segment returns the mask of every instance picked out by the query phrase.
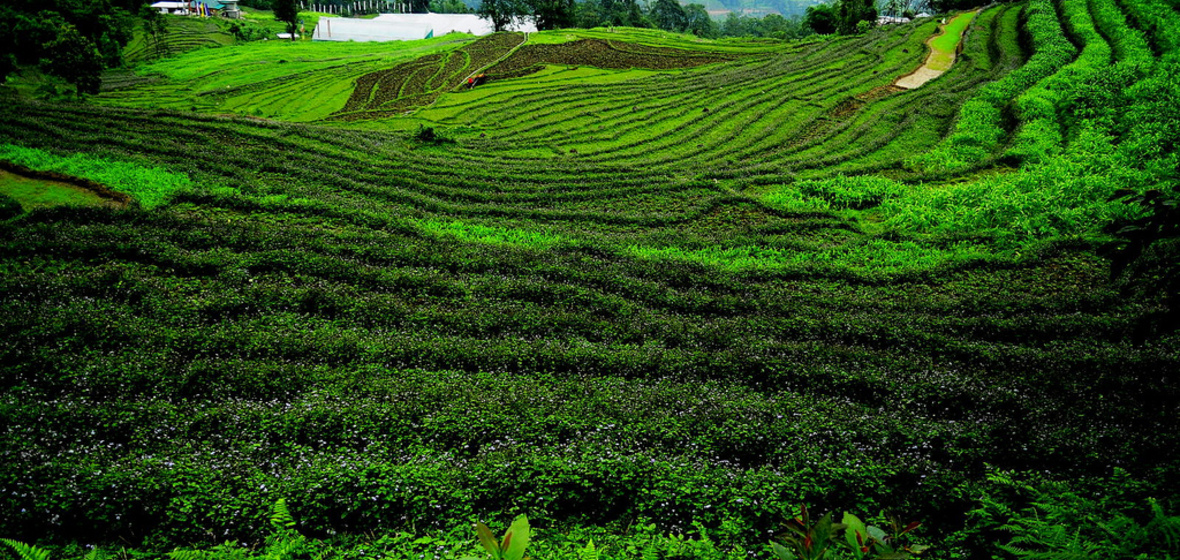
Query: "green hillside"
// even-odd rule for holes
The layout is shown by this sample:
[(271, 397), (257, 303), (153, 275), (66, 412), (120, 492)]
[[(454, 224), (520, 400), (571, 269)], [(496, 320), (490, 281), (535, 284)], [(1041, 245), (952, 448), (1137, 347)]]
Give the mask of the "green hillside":
[[(1017, 558), (1078, 548), (1100, 558), (1175, 557), (1180, 465), (1180, 336), (1166, 328), (1175, 246), (1158, 243), (1131, 267), (1145, 283), (1110, 278), (1110, 224), (1144, 215), (1111, 196), (1172, 186), (1177, 174), (1180, 14), (1155, 0), (1032, 0), (994, 5), (971, 17), (950, 71), (912, 90), (893, 83), (923, 65), (940, 24), (931, 18), (850, 37), (817, 37), (801, 42), (710, 41), (648, 30), (604, 29), (436, 38), (406, 43), (255, 42), (192, 51), (137, 66), (122, 86), (79, 103), (50, 104), (11, 97), (0, 109), (0, 159), (95, 180), (140, 199), (139, 207), (42, 206), (0, 223), (0, 535), (80, 558), (90, 545), (159, 554), (179, 548), (211, 550), (206, 557), (456, 558), (478, 551), (471, 523), (487, 521), (498, 534), (520, 513), (530, 517), (533, 558), (773, 558), (768, 543), (805, 504), (814, 512), (850, 512), (883, 525), (883, 509), (924, 524), (915, 537), (930, 558)], [(265, 536), (292, 516), (305, 540), (285, 556)], [(283, 498), (291, 516), (270, 511)]]

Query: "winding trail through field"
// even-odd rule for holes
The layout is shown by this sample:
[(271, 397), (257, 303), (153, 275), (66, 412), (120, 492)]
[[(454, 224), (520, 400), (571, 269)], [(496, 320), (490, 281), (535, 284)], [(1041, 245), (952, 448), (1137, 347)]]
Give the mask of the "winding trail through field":
[(951, 68), (956, 58), (957, 52), (968, 25), (980, 10), (959, 14), (948, 23), (940, 26), (941, 33), (932, 37), (926, 43), (930, 51), (925, 63), (915, 71), (901, 77), (894, 82), (895, 86), (905, 89), (915, 89), (940, 76)]

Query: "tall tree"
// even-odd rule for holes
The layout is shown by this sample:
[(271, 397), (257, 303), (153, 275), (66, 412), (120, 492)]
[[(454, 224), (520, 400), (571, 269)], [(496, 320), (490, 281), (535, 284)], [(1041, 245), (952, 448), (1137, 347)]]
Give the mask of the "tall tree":
[(431, 0), (429, 4), (431, 11), (437, 13), (449, 13), (462, 14), (471, 13), (469, 7), (461, 0)]
[(101, 73), (103, 69), (102, 57), (92, 41), (82, 36), (72, 24), (65, 23), (60, 29), (56, 39), (45, 45), (45, 56), (40, 63), (46, 72), (64, 79), (74, 85), (79, 98), (84, 93), (97, 94), (101, 84)]
[(534, 22), (538, 30), (547, 30), (572, 27), (576, 24), (576, 8), (574, 0), (528, 0), (528, 5), (531, 11)]
[(581, 1), (576, 3), (576, 26), (582, 28), (592, 28), (604, 25), (604, 16), (601, 8), (601, 4), (592, 0)]
[(167, 45), (163, 39), (167, 35), (168, 29), (164, 21), (164, 16), (157, 10), (146, 5), (141, 7), (140, 14), (145, 40), (151, 47), (155, 56), (159, 57), (167, 54)]
[(683, 8), (677, 0), (656, 0), (650, 11), (650, 16), (657, 28), (668, 31), (680, 32), (686, 28), (688, 23), (687, 16)]
[(272, 0), (272, 6), (275, 20), (285, 23), (287, 32), (293, 41), (296, 37), (296, 31), (298, 27), (298, 6), (295, 0)]
[(717, 26), (702, 4), (690, 4), (684, 7), (686, 19), (686, 30), (691, 33), (699, 37), (712, 38), (717, 37), (718, 33)]
[(480, 18), (488, 20), (492, 24), (494, 32), (498, 32), (503, 31), (521, 18), (524, 14), (523, 8), (520, 2), (516, 0), (482, 0), (479, 9), (475, 12)]
[(818, 4), (807, 8), (804, 20), (804, 24), (817, 34), (825, 35), (837, 32), (837, 19), (836, 12), (831, 4)]
[(836, 24), (837, 32), (843, 35), (853, 34), (857, 32), (858, 24), (862, 21), (875, 21), (878, 15), (874, 0), (838, 0), (836, 4)]

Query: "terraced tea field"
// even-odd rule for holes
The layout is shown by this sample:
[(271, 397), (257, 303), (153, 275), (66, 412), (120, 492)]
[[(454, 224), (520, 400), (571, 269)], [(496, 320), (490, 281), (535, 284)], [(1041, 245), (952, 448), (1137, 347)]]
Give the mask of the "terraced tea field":
[(1120, 188), (1143, 190), (1174, 180), (1179, 42), (1169, 6), (1153, 0), (1032, 0), (986, 7), (969, 21), (955, 64), (944, 75), (910, 91), (892, 84), (924, 63), (939, 26), (932, 18), (852, 37), (777, 42), (707, 41), (643, 30), (566, 30), (529, 35), (451, 36), (400, 44), (248, 44), (193, 52), (138, 67), (138, 79), (83, 103), (56, 105), (14, 99), (0, 108), (0, 154), (23, 165), (95, 179), (112, 169), (142, 178), (120, 188), (141, 200), (140, 208), (45, 207), (0, 224), (0, 534), (81, 556), (87, 543), (159, 551), (238, 540), (256, 543), (268, 530), (267, 507), (285, 497), (304, 534), (347, 548), (354, 557), (453, 557), (472, 550), (471, 521), (502, 523), (526, 512), (534, 525), (534, 558), (571, 558), (593, 537), (604, 558), (770, 558), (766, 543), (800, 504), (873, 516), (885, 508), (922, 521), (930, 558), (988, 557), (1004, 537), (1001, 518), (969, 513), (988, 495), (1019, 510), (1029, 498), (997, 480), (1052, 481), (1085, 497), (1120, 490), (1127, 503), (1176, 505), (1179, 338), (1148, 323), (1162, 302), (1119, 292), (1099, 251), (1108, 222), (1133, 215), (1134, 207), (1108, 200)]

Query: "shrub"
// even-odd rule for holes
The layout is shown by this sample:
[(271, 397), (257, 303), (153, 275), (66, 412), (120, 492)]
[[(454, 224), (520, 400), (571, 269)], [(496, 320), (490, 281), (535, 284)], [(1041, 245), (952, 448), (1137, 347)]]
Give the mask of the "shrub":
[(21, 214), (23, 210), (20, 204), (14, 199), (0, 192), (0, 220), (4, 220), (12, 218)]

